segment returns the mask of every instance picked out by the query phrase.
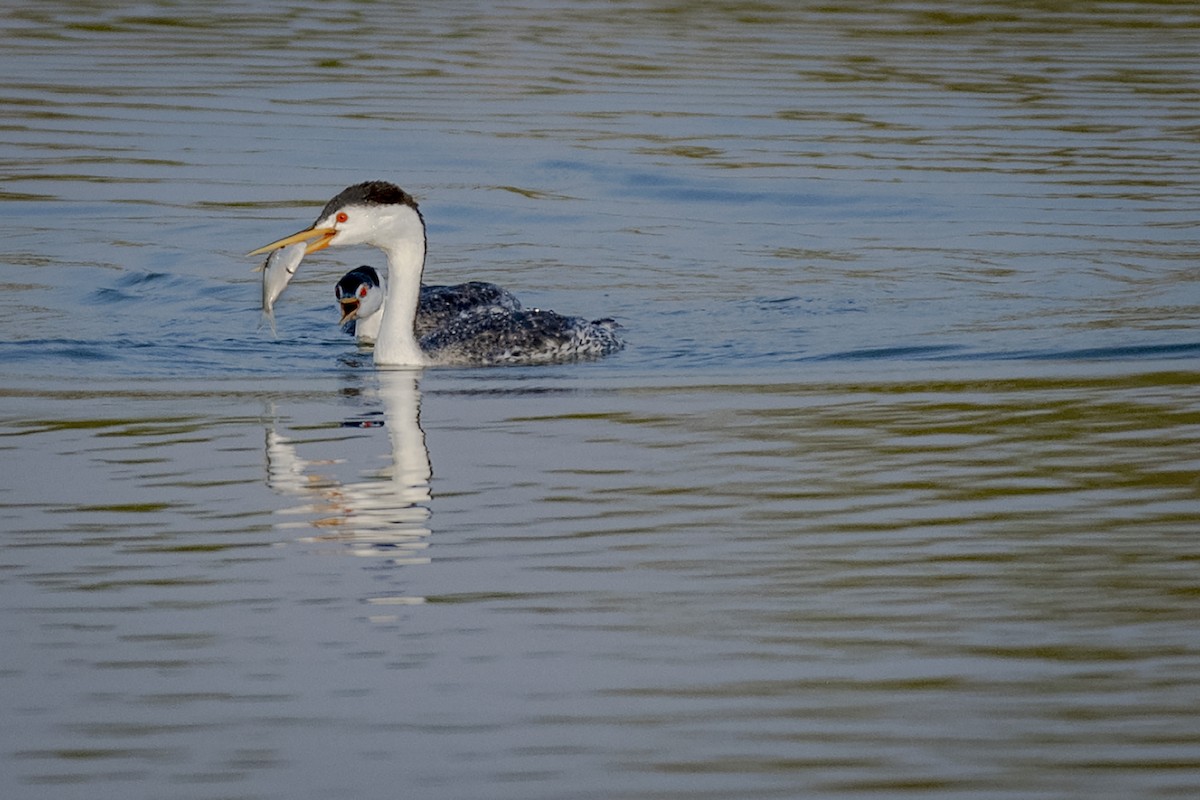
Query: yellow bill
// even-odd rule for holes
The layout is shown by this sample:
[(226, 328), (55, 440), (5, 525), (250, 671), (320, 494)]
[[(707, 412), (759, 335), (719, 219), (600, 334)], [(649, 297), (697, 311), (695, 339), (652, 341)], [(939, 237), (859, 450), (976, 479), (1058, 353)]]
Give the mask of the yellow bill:
[(246, 255), (257, 255), (301, 242), (309, 242), (304, 252), (306, 255), (328, 247), (330, 241), (338, 232), (337, 228), (327, 227), (318, 228), (314, 227), (296, 233), (254, 250)]

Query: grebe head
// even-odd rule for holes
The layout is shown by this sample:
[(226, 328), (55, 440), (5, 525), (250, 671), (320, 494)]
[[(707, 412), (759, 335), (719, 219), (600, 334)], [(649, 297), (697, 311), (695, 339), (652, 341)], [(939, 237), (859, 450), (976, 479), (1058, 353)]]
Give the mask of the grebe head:
[(382, 181), (370, 181), (348, 187), (328, 202), (312, 226), (299, 232), (252, 251), (250, 255), (259, 254), (299, 242), (306, 242), (305, 255), (330, 247), (365, 244), (389, 251), (403, 245), (414, 245), (419, 241), (423, 252), (425, 241), (424, 221), (414, 198), (396, 185)]
[(335, 287), (335, 293), (342, 315), (339, 324), (344, 325), (355, 319), (364, 320), (376, 314), (382, 308), (385, 294), (380, 277), (374, 268), (364, 265), (348, 272), (339, 280)]

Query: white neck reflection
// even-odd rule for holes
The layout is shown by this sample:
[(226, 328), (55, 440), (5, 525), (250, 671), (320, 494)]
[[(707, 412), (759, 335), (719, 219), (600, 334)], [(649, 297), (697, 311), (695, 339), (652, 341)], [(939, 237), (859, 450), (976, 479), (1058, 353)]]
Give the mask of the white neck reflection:
[(316, 520), (280, 524), (278, 528), (316, 527), (321, 533), (301, 540), (342, 545), (350, 555), (386, 558), (397, 564), (426, 563), (429, 559), (422, 554), (428, 545), (431, 465), (419, 419), (420, 395), (418, 385), (419, 372), (406, 370), (379, 370), (377, 377), (384, 413), (384, 424), (391, 446), (391, 465), (363, 481), (345, 482), (334, 477), (335, 467), (345, 459), (307, 459), (300, 456), (298, 445), (309, 451), (319, 445), (302, 443), (281, 434), (274, 422), (266, 434), (267, 484), (280, 493), (308, 499), (307, 503), (288, 510), (295, 514), (316, 515)]

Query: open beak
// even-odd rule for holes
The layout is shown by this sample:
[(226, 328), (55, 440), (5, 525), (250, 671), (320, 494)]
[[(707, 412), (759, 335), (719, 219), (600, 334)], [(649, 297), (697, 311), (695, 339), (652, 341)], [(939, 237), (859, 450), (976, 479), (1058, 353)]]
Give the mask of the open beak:
[(252, 251), (246, 255), (257, 255), (300, 242), (308, 242), (305, 251), (305, 256), (329, 246), (331, 240), (338, 232), (337, 228), (327, 227), (313, 227), (288, 236)]
[(359, 300), (355, 297), (347, 297), (339, 300), (342, 308), (342, 316), (339, 325), (343, 325), (352, 320), (356, 319), (360, 304)]

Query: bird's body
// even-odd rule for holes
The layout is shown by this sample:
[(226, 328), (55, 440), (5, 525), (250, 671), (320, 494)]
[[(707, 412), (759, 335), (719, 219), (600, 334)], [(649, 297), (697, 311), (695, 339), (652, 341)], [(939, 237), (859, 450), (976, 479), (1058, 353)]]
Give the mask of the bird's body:
[(415, 334), (419, 339), (446, 328), (458, 318), (487, 309), (499, 309), (505, 311), (516, 311), (521, 309), (521, 303), (511, 292), (493, 283), (478, 281), (450, 285), (425, 285), (421, 287), (417, 316), (415, 322)]
[[(512, 312), (521, 308), (520, 301), (511, 293), (496, 284), (478, 281), (452, 285), (423, 285), (420, 290), (417, 313), (414, 323), (415, 333), (418, 339), (447, 327), (457, 318), (480, 310), (495, 307)], [(374, 268), (364, 265), (346, 273), (335, 286), (335, 295), (342, 314), (341, 323), (345, 331), (355, 336), (360, 344), (373, 344), (378, 337), (386, 295), (386, 283)]]
[(260, 253), (307, 241), (305, 255), (332, 246), (367, 244), (383, 250), (389, 262), (388, 281), (375, 344), (375, 363), (379, 366), (412, 367), (440, 364), (548, 363), (599, 357), (622, 348), (613, 320), (588, 321), (536, 309), (509, 308), (496, 304), (461, 312), (445, 324), (420, 336), (416, 329), (422, 290), (421, 283), (426, 251), (425, 224), (414, 198), (399, 187), (381, 180), (352, 185), (328, 202), (312, 227), (253, 252)]
[(552, 311), (539, 309), (513, 310), (493, 306), (486, 308), (478, 308), (455, 318), (447, 325), (431, 332), (419, 339), (419, 345), (435, 364), (529, 364), (552, 363), (601, 357), (621, 347), (616, 332), (617, 324), (610, 319), (592, 321), (564, 316)]

